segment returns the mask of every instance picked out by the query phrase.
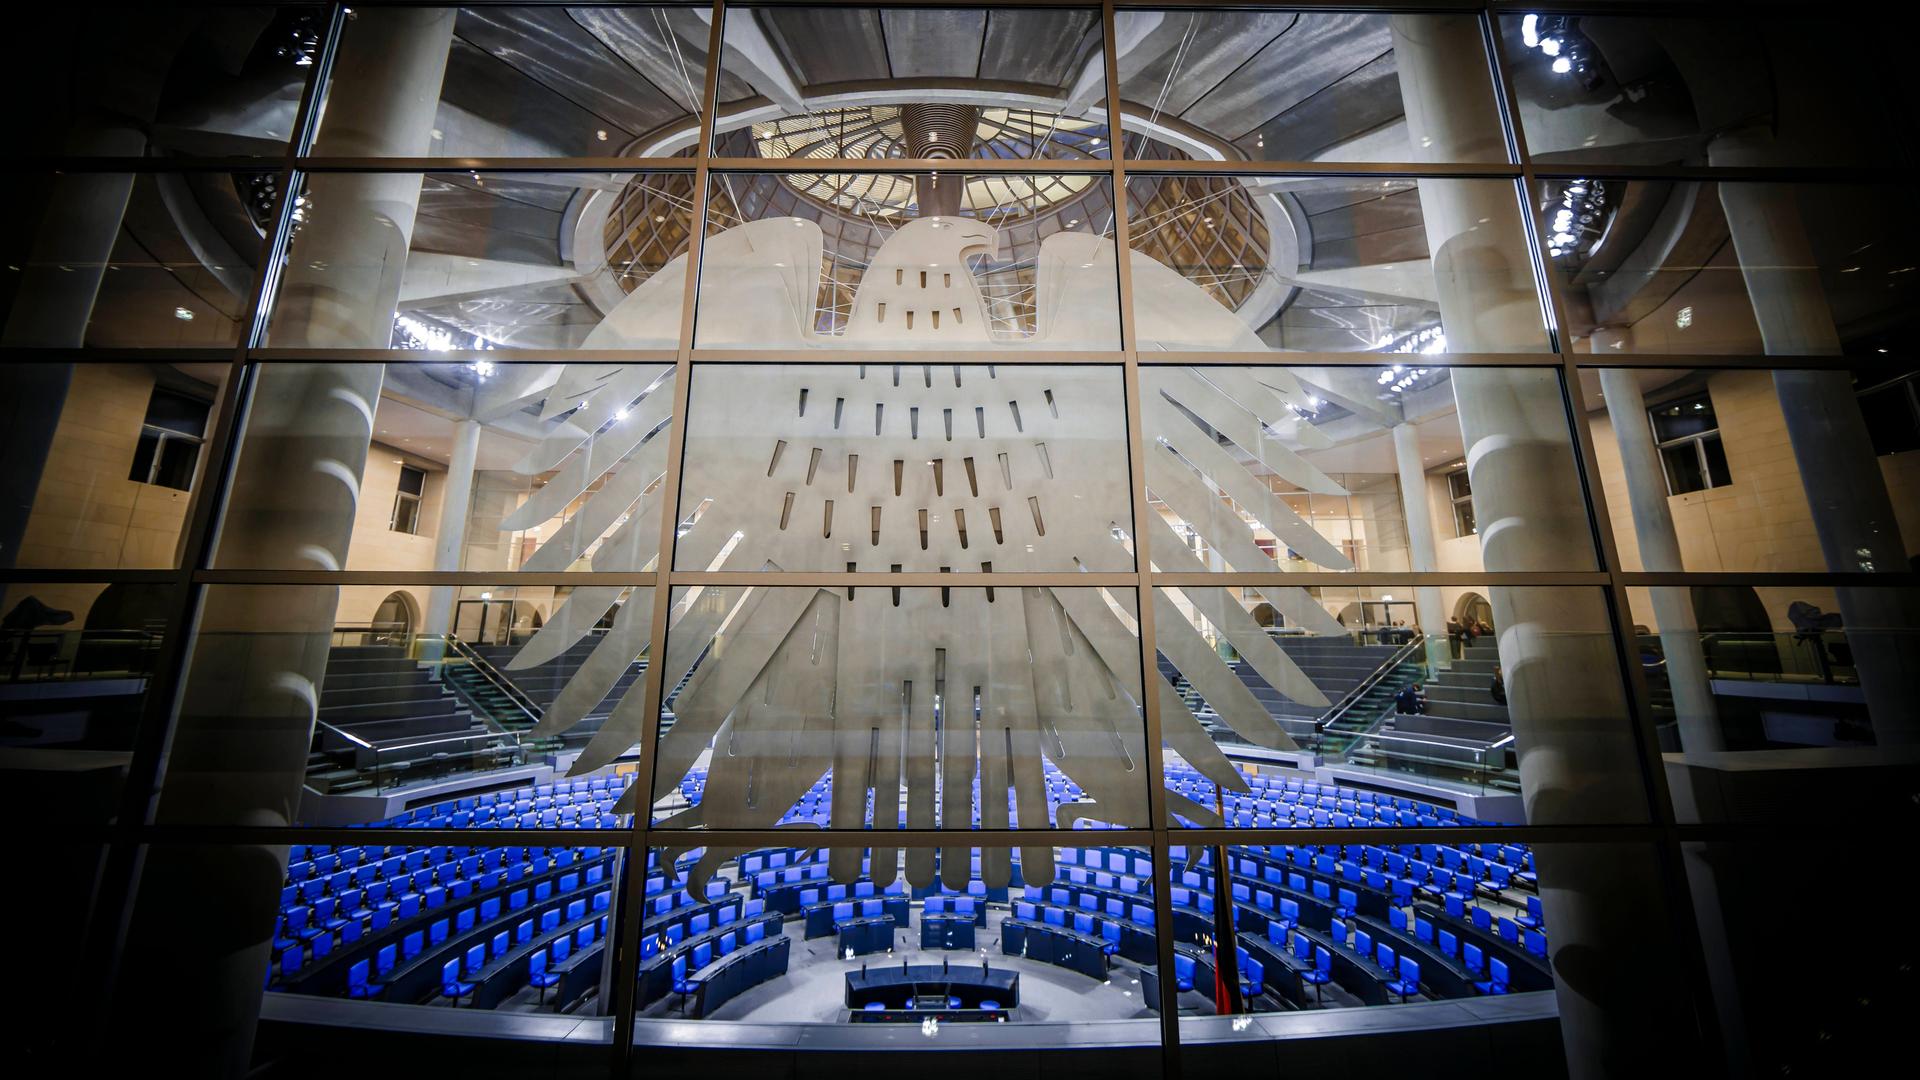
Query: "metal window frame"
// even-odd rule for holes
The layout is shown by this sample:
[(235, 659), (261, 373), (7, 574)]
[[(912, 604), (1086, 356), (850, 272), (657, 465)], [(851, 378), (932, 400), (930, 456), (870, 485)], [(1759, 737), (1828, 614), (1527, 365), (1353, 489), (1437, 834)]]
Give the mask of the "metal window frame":
[[(280, 201), (259, 253), (237, 344), (228, 349), (12, 349), (9, 360), (69, 364), (202, 361), (228, 364), (207, 423), (176, 567), (152, 570), (15, 569), (0, 572), (0, 583), (138, 583), (163, 587), (171, 617), (141, 713), (115, 819), (103, 828), (36, 822), (43, 834), (101, 843), (106, 849), (84, 953), (95, 1002), (110, 1000), (144, 848), (152, 844), (364, 841), (481, 843), (473, 831), (159, 826), (153, 820), (167, 741), (205, 589), (231, 584), (619, 584), (653, 588), (653, 642), (664, 642), (673, 587), (687, 585), (954, 585), (951, 575), (731, 574), (671, 570), (678, 513), (661, 512), (661, 573), (290, 572), (213, 570), (212, 548), (249, 396), (261, 365), (286, 362), (402, 363), (408, 354), (385, 350), (309, 350), (270, 347), (265, 331), (292, 224), (291, 196), (308, 173), (456, 171), (674, 173), (692, 178), (696, 238), (703, 232), (711, 176), (737, 172), (819, 171), (821, 161), (724, 158), (712, 154), (719, 64), (705, 71), (697, 141), (689, 156), (670, 158), (334, 158), (310, 156), (325, 81), (334, 62), (347, 9), (335, 2), (298, 106), (296, 130), (280, 155), (248, 158), (13, 158), (1, 170), (147, 173), (252, 170), (278, 174)], [(1472, 14), (1478, 20), (1508, 150), (1507, 162), (1464, 164), (1129, 160), (1115, 54), (1103, 47), (1107, 115), (1115, 119), (1107, 160), (968, 161), (969, 172), (1082, 173), (1110, 177), (1114, 192), (1125, 192), (1130, 175), (1462, 177), (1505, 181), (1515, 189), (1547, 327), (1547, 349), (1530, 353), (1433, 355), (1432, 365), (1557, 369), (1599, 561), (1595, 571), (1532, 574), (1241, 573), (1195, 576), (1157, 573), (1141, 558), (1134, 572), (1094, 576), (1066, 573), (969, 575), (967, 585), (1107, 585), (1147, 598), (1151, 590), (1188, 584), (1351, 587), (1467, 584), (1598, 588), (1607, 594), (1648, 799), (1645, 821), (1577, 826), (1422, 830), (1421, 838), (1438, 842), (1494, 836), (1532, 843), (1620, 843), (1648, 847), (1663, 863), (1672, 929), (1686, 945), (1685, 976), (1704, 1031), (1715, 1024), (1680, 851), (1685, 842), (1779, 836), (1781, 829), (1678, 824), (1667, 795), (1644, 680), (1629, 653), (1634, 638), (1626, 590), (1638, 586), (1704, 584), (1920, 587), (1920, 573), (1642, 573), (1623, 570), (1598, 476), (1594, 440), (1575, 396), (1581, 371), (1607, 367), (1688, 368), (1700, 370), (1851, 369), (1858, 357), (1644, 354), (1599, 356), (1575, 351), (1564, 332), (1568, 305), (1561, 276), (1550, 271), (1527, 194), (1543, 179), (1698, 179), (1791, 182), (1908, 181), (1904, 166), (1712, 168), (1534, 163), (1524, 144), (1513, 82), (1495, 20), (1526, 11), (1702, 15), (1709, 9), (1682, 4), (1427, 0), (1373, 3), (1350, 0), (1103, 0), (1072, 7), (1099, 9), (1103, 42), (1111, 42), (1117, 10), (1262, 9)], [(1091, 364), (1119, 367), (1124, 385), (1134, 535), (1147, 525), (1140, 370), (1166, 364), (1258, 366), (1378, 366), (1375, 353), (1144, 353), (1138, 349), (1128, 259), (1117, 260), (1121, 341), (1118, 349), (915, 354), (915, 362)], [(523, 350), (435, 354), (437, 360), (669, 362), (677, 371), (663, 505), (677, 508), (691, 373), (697, 363), (861, 363), (860, 352), (793, 354), (696, 348), (693, 336), (702, 244), (692, 243), (675, 349), (607, 351)], [(1166, 824), (1164, 784), (1148, 783), (1152, 827), (1124, 832), (1164, 874), (1171, 846), (1209, 842), (1262, 843), (1401, 842), (1406, 834), (1391, 830), (1186, 830)], [(632, 999), (644, 874), (629, 874), (615, 942), (614, 1027), (608, 1075), (632, 1076), (642, 1064), (632, 1052)], [(535, 832), (554, 845), (611, 845), (643, 864), (649, 848), (691, 839), (685, 831), (656, 829), (641, 814), (631, 829)], [(1064, 843), (1086, 838), (1060, 829), (1002, 832), (885, 832), (890, 845)], [(712, 1), (669, 5), (705, 8), (710, 20), (708, 56), (718, 56), (728, 6), (874, 7), (840, 0)], [(1142, 702), (1151, 778), (1163, 775), (1162, 721), (1156, 697)], [(1180, 1073), (1180, 1024), (1170, 1010), (1160, 1017), (1161, 1051), (1168, 1075)], [(837, 162), (836, 170), (904, 172), (954, 166), (950, 161)], [(790, 832), (702, 831), (703, 843), (788, 843)], [(1139, 604), (1139, 661), (1149, 671), (1156, 654), (1152, 603)], [(1013, 7), (1019, 0), (888, 0), (887, 7)], [(1172, 1002), (1172, 935), (1159, 936), (1162, 1001)], [(659, 713), (661, 665), (651, 665), (640, 688), (647, 710)], [(1810, 17), (1841, 17), (1770, 0), (1752, 6)], [(659, 731), (650, 724), (641, 741), (641, 760), (655, 760)], [(1130, 251), (1127, 214), (1115, 214), (1115, 248)], [(1153, 897), (1159, 926), (1171, 925), (1168, 889)], [(103, 1008), (92, 1017), (97, 1045), (109, 1040)], [(874, 831), (842, 831), (849, 844), (871, 846)], [(658, 778), (644, 768), (645, 802), (654, 803)], [(1904, 372), (1916, 361), (1910, 354), (1878, 361)]]
[[(1727, 484), (1715, 484), (1704, 444), (1708, 440), (1721, 441), (1716, 411), (1714, 415), (1715, 424), (1711, 429), (1661, 441), (1658, 437), (1658, 424), (1654, 417), (1655, 409), (1697, 401), (1704, 401), (1709, 411), (1714, 409), (1708, 388), (1703, 387), (1696, 393), (1688, 393), (1646, 407), (1648, 423), (1655, 436), (1656, 455), (1661, 463), (1663, 477), (1669, 496), (1677, 496), (1732, 485), (1730, 470)], [(1700, 487), (1684, 491), (1676, 490), (1675, 479), (1668, 465), (1665, 451), (1691, 444), (1704, 482)]]

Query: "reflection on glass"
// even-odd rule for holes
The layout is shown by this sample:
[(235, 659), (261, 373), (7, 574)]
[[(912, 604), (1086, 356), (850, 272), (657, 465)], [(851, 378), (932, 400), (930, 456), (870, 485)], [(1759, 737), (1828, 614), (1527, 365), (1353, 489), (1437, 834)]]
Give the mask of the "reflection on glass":
[[(1472, 16), (1392, 15), (1311, 11), (1116, 11), (1123, 122), (1131, 157), (1212, 160), (1301, 161), (1506, 161), (1478, 21)], [(1441, 103), (1420, 78), (1444, 74), (1452, 91), (1445, 101), (1490, 137), (1437, 146), (1428, 130)]]
[(145, 364), (9, 364), (0, 369), (0, 395), (15, 406), (1, 439), (9, 473), (0, 520), (0, 560), (16, 568), (161, 568), (175, 565), (194, 490), (199, 481), (210, 415), (229, 367), (224, 363)]
[[(742, 1024), (896, 1025), (923, 1038), (891, 1045), (940, 1050), (956, 1038), (948, 1024), (1030, 1024), (1152, 1019), (1158, 1007), (1154, 864), (1146, 848), (1090, 841), (1080, 846), (898, 848), (852, 847), (662, 850), (651, 853), (641, 950), (637, 1042), (668, 1039), (667, 1024), (685, 1017)], [(1157, 1029), (1144, 1022), (1134, 1038), (1157, 1043)]]
[(317, 173), (306, 178), (268, 338), (273, 346), (416, 350), (671, 348), (677, 346), (691, 217), (690, 178), (680, 174)]
[[(636, 741), (653, 606), (650, 588), (510, 586), (216, 586), (208, 590), (191, 658), (162, 802), (171, 819), (198, 823), (273, 812), (309, 824), (373, 824), (388, 802), (367, 797), (479, 777), (521, 780), (555, 753), (574, 753), (572, 776), (586, 776), (610, 765)], [(357, 801), (316, 800), (315, 796), (362, 796)]]
[[(643, 571), (657, 562), (660, 504), (674, 391), (669, 363), (528, 365), (476, 361), (380, 365), (273, 364), (262, 369), (241, 447), (229, 522), (245, 516), (273, 529), (271, 538), (247, 539), (223, 529), (216, 560), (223, 567), (397, 571)], [(373, 392), (371, 438), (358, 404)], [(351, 470), (352, 488), (337, 483), (340, 469)], [(320, 478), (309, 486), (295, 481), (308, 473)]]
[(1205, 177), (1153, 174), (1129, 179), (1132, 276), (1140, 347), (1176, 351), (1368, 351), (1405, 354), (1480, 351), (1543, 351), (1548, 345), (1527, 260), (1520, 213), (1510, 187), (1502, 181), (1432, 179)]
[(1518, 122), (1534, 160), (1639, 165), (1793, 166), (1867, 163), (1906, 149), (1882, 138), (1880, 106), (1901, 93), (1886, 65), (1863, 62), (1857, 24), (1825, 16), (1748, 18), (1736, 21), (1604, 15), (1507, 14), (1495, 23), (1518, 105)]
[[(314, 150), (315, 154), (420, 157), (656, 157), (688, 153), (697, 140), (699, 102), (705, 79), (708, 24), (693, 7), (571, 7), (543, 6), (399, 9), (357, 8), (350, 11), (339, 44)], [(371, 126), (358, 123), (370, 81), (393, 101), (410, 100), (410, 106)]]
[(215, 348), (234, 344), (246, 312), (265, 231), (274, 222), (276, 174), (231, 172), (141, 174), (68, 172), (56, 174), (12, 173), (0, 185), (0, 193), (15, 211), (0, 238), (0, 342), (12, 347)]
[[(1605, 369), (1582, 372), (1583, 403), (1621, 563), (1625, 569), (1661, 572), (1904, 570), (1920, 542), (1920, 509), (1908, 495), (1920, 484), (1920, 456), (1899, 449), (1914, 412), (1884, 405), (1905, 406), (1905, 380), (1886, 381), (1884, 373), (1864, 366), (1858, 374), (1751, 370)], [(1837, 391), (1816, 409), (1807, 381)], [(1837, 454), (1844, 454), (1844, 473), (1830, 471)], [(1784, 621), (1784, 606), (1775, 605), (1774, 622)]]
[[(1171, 808), (1184, 825), (1268, 828), (1414, 824), (1420, 816), (1477, 825), (1644, 817), (1644, 797), (1602, 595), (1597, 590), (1470, 586), (1334, 588), (1180, 586), (1156, 591), (1157, 684), (1163, 717), (1192, 715), (1199, 726), (1164, 725)], [(1388, 805), (1357, 811), (1353, 794), (1300, 800), (1302, 777), (1362, 788)], [(1579, 756), (1579, 770), (1559, 764), (1568, 753)]]
[[(767, 158), (1104, 159), (1110, 154), (1099, 16), (1096, 10), (827, 8), (784, 6), (728, 8), (714, 151), (718, 156)], [(833, 186), (848, 181), (882, 205), (898, 180), (822, 176), (808, 181)]]
[(682, 570), (1009, 572), (1084, 570), (1121, 573), (1132, 569), (1124, 400), (1118, 369), (1101, 367), (875, 364), (854, 366), (707, 365), (697, 371), (691, 399), (686, 462), (680, 490), (681, 535), (674, 557)]
[[(1478, 523), (1495, 519), (1476, 503), (1466, 459), (1476, 442), (1517, 455), (1511, 436), (1525, 433), (1533, 444), (1527, 468), (1571, 526), (1583, 525), (1587, 514), (1577, 492), (1570, 431), (1549, 412), (1483, 414), (1488, 404), (1519, 393), (1558, 409), (1558, 377), (1548, 370), (1418, 367), (1414, 358), (1385, 357), (1380, 367), (1149, 367), (1142, 370), (1143, 432), (1148, 444), (1147, 487), (1152, 507), (1146, 546), (1159, 571), (1470, 571), (1490, 568), (1483, 555)], [(1589, 569), (1594, 565), (1590, 538), (1528, 550), (1536, 568)], [(1498, 489), (1481, 493), (1480, 504), (1500, 500)], [(1501, 454), (1489, 454), (1486, 468), (1495, 467)]]
[(1908, 588), (1712, 585), (1630, 587), (1638, 654), (1660, 737), (1675, 814), (1684, 822), (1789, 820), (1773, 792), (1789, 786), (1797, 795), (1870, 816), (1904, 811), (1906, 785), (1901, 772), (1911, 768), (1913, 656), (1920, 639), (1920, 595)]
[[(1245, 1020), (1259, 1015), (1551, 991), (1555, 987), (1540, 880), (1529, 845), (1490, 840), (1446, 844), (1236, 845), (1174, 847), (1169, 886), (1183, 1037), (1271, 1038), (1275, 1034)], [(1461, 824), (1452, 814), (1333, 784), (1259, 779), (1258, 800), (1322, 827), (1335, 816), (1366, 827)], [(1242, 1022), (1217, 1026), (1205, 1020), (1213, 1016), (1242, 1016)]]
[(1910, 260), (1913, 232), (1907, 219), (1880, 211), (1900, 196), (1893, 188), (1835, 185), (1572, 179), (1545, 181), (1533, 192), (1549, 268), (1560, 277), (1569, 299), (1569, 330), (1574, 350), (1587, 352), (1877, 355), (1906, 346), (1917, 303)]
[(328, 28), (324, 5), (229, 7), (166, 4), (135, 11), (47, 7), (24, 10), (12, 20), (12, 35), (19, 41), (0, 80), (10, 100), (31, 104), (10, 115), (7, 130), (8, 154), (24, 156), (203, 157), (273, 156), (281, 153), (294, 128), (298, 106)]
[(1048, 587), (858, 588), (748, 588), (728, 586), (677, 592), (663, 681), (670, 693), (656, 767), (657, 815), (665, 828), (764, 828), (797, 823), (855, 829), (1074, 828), (1078, 822), (1145, 827), (1147, 780), (1134, 598), (1130, 590)]
[(920, 174), (728, 174), (714, 177), (703, 253), (696, 344), (709, 348), (820, 348), (976, 350), (990, 348), (1114, 349), (1119, 341), (1111, 182), (1092, 175), (965, 174), (958, 171)]
[[(399, 1005), (432, 1004), (534, 1015), (571, 1013), (600, 993), (611, 955), (622, 855), (617, 849), (593, 847), (470, 847), (377, 845), (292, 845), (280, 893), (267, 990), (284, 994), (361, 999)], [(526, 786), (421, 807), (383, 825), (489, 829), (530, 817), (567, 827), (612, 818), (607, 811), (629, 777)]]

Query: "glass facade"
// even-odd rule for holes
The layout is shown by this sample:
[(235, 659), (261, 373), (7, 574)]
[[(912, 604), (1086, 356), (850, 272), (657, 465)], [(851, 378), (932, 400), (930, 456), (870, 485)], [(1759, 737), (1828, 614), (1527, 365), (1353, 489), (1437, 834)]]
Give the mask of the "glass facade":
[[(1920, 760), (1920, 397), (1915, 394), (1913, 223), (1901, 212), (1913, 122), (1844, 15), (1464, 4), (1450, 11), (1345, 11), (1339, 5), (715, 3), (638, 5), (298, 5), (36, 13), (15, 35), (0, 284), (0, 749), (23, 882), (0, 909), (36, 931), (6, 1003), (29, 1072), (104, 1070), (162, 1043), (190, 1075), (300, 1075), (357, 1061), (637, 1077), (705, 1069), (1062, 1068), (1144, 1076), (1445, 1061), (1549, 1075), (1834, 1074), (1877, 1060), (1915, 1004), (1913, 931), (1891, 913)], [(1826, 904), (1849, 909), (1860, 939), (1810, 929)]]

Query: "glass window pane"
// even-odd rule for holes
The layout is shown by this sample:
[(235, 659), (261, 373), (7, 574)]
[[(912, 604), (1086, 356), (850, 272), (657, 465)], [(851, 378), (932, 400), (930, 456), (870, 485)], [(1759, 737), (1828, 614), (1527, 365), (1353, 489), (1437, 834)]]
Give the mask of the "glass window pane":
[[(671, 364), (589, 364), (529, 365), (475, 361), (467, 363), (361, 364), (268, 364), (260, 368), (215, 560), (223, 568), (401, 571), (645, 571), (658, 560), (660, 487), (665, 467), (673, 393)], [(415, 528), (400, 531), (395, 514), (404, 475), (422, 474), (423, 494), (414, 502)], [(372, 433), (362, 403), (371, 405)], [(340, 484), (342, 468), (354, 484)]]
[(1140, 691), (1137, 615), (1132, 590), (1052, 587), (938, 588), (871, 586), (844, 589), (708, 587), (676, 590), (664, 685), (673, 687), (662, 722), (655, 811), (661, 828), (767, 828), (796, 822), (842, 829), (1072, 829), (1082, 822), (1145, 828), (1148, 779)]
[(3, 458), (7, 463), (4, 508), (0, 516), (0, 559), (19, 569), (149, 569), (175, 566), (187, 521), (200, 454), (198, 440), (168, 434), (164, 450), (145, 422), (150, 399), (158, 393), (176, 393), (211, 406), (226, 379), (228, 363), (166, 364), (8, 364), (0, 368), (0, 401), (4, 401)]
[(1661, 449), (1661, 458), (1667, 474), (1669, 493), (1678, 495), (1696, 492), (1707, 486), (1702, 470), (1699, 449), (1695, 442), (1687, 442)]
[(1882, 103), (1899, 99), (1901, 90), (1889, 65), (1862, 61), (1860, 25), (1855, 21), (1812, 13), (1802, 17), (1757, 16), (1734, 21), (1614, 15), (1509, 14), (1497, 17), (1501, 46), (1519, 106), (1518, 123), (1535, 162), (1586, 162), (1631, 165), (1741, 166), (1867, 164), (1910, 159), (1910, 137), (1888, 137)]
[(62, 822), (76, 828), (104, 826), (115, 819), (149, 685), (177, 598), (172, 586), (89, 583), (12, 584), (0, 591), (0, 716), (0, 767), (4, 767), (10, 804), (20, 808), (16, 820), (26, 820), (33, 806), (59, 805)]
[[(1157, 686), (1172, 808), (1184, 825), (1259, 828), (1643, 821), (1648, 813), (1632, 723), (1603, 594), (1593, 589), (1473, 585), (1343, 588), (1170, 586), (1156, 591)], [(1298, 797), (1306, 780), (1366, 787), (1368, 799), (1281, 798), (1282, 789)]]
[(1315, 11), (1116, 11), (1123, 118), (1131, 158), (1186, 160), (1337, 161), (1503, 161), (1507, 158), (1478, 19), (1469, 15), (1394, 15)]
[(425, 350), (675, 348), (678, 343), (691, 210), (688, 177), (676, 174), (463, 173), (310, 174), (298, 196), (303, 200), (272, 315), (268, 344), (278, 347)]
[[(1613, 368), (1582, 371), (1581, 410), (1591, 434), (1599, 477), (1623, 570), (1656, 572), (1905, 571), (1920, 550), (1920, 457), (1910, 453), (1878, 454), (1856, 392), (1876, 385), (1871, 375), (1854, 378), (1841, 371)], [(1670, 399), (1682, 404), (1652, 406), (1656, 424), (1671, 407), (1691, 414), (1696, 402), (1721, 426), (1711, 435), (1657, 449), (1644, 419), (1648, 402)]]
[(1134, 303), (1140, 347), (1176, 351), (1368, 351), (1402, 353), (1545, 351), (1547, 340), (1513, 189), (1503, 181), (1438, 179), (1205, 177), (1145, 174), (1128, 181)]
[[(1886, 928), (1878, 948), (1834, 950), (1826, 975), (1790, 999), (1766, 992), (1762, 975), (1778, 943), (1776, 922), (1744, 900), (1778, 878), (1777, 847), (1771, 836), (1729, 832), (1711, 841), (1685, 841), (1680, 845), (1691, 902), (1690, 919), (1696, 922), (1703, 947), (1718, 961), (1707, 970), (1729, 1057), (1752, 1071), (1784, 1075), (1840, 1075), (1877, 1068), (1876, 1064), (1902, 1052), (1906, 1042), (1897, 1019), (1911, 1001), (1903, 957), (1912, 955), (1920, 941), (1912, 924), (1898, 920)], [(1884, 1023), (1879, 1011), (1884, 1003), (1902, 1012), (1886, 1014)], [(1876, 838), (1863, 843), (1872, 847), (1899, 840)], [(1842, 1026), (1835, 1017), (1861, 1017)], [(1846, 813), (1841, 804), (1831, 804), (1833, 813)]]
[(1908, 588), (1718, 585), (1629, 587), (1628, 594), (1676, 816), (1683, 822), (1784, 822), (1793, 818), (1786, 805), (1812, 803), (1868, 821), (1907, 813), (1912, 757), (1903, 747), (1911, 740), (1915, 648), (1920, 645), (1920, 591)]
[(0, 186), (14, 211), (0, 232), (0, 337), (9, 347), (216, 348), (234, 345), (245, 318), (265, 230), (272, 222), (274, 173), (212, 172), (143, 174), (70, 172), (55, 174), (11, 173)]
[[(1395, 835), (1374, 831), (1347, 845), (1241, 844), (1176, 848), (1171, 864), (1172, 931), (1181, 972), (1181, 1038), (1203, 1044), (1300, 1037), (1300, 1012), (1317, 1017), (1316, 1031), (1332, 1020), (1324, 1012), (1505, 995), (1506, 1021), (1553, 1027), (1555, 976), (1549, 957), (1557, 943), (1543, 899), (1551, 899), (1531, 846), (1496, 838), (1446, 844), (1393, 843)], [(1372, 808), (1374, 792), (1340, 785), (1277, 781), (1259, 792), (1277, 804), (1310, 807), (1321, 798)], [(1491, 1020), (1467, 1011), (1453, 1021), (1429, 1019), (1429, 1009), (1369, 1015), (1365, 1038), (1377, 1039), (1402, 1025), (1427, 1031), (1433, 1022), (1479, 1027)], [(1555, 847), (1564, 866), (1568, 852)]]
[(324, 5), (229, 7), (164, 5), (130, 12), (57, 6), (24, 10), (13, 18), (3, 78), (7, 99), (28, 105), (15, 111), (8, 124), (8, 154), (21, 156), (206, 157), (278, 156), (295, 127), (296, 111), (328, 26)]
[(696, 344), (703, 348), (975, 350), (992, 348), (1117, 349), (1119, 332), (1111, 181), (1095, 174), (723, 174), (713, 179), (702, 259)]
[(1583, 352), (1879, 355), (1910, 340), (1920, 300), (1906, 253), (1915, 245), (1912, 224), (1905, 216), (1881, 212), (1902, 197), (1895, 188), (1855, 185), (1573, 179), (1542, 181), (1534, 196), (1549, 269), (1558, 275), (1567, 297), (1570, 348)]
[[(642, 697), (653, 606), (650, 588), (510, 586), (278, 585), (209, 587), (204, 594), (198, 636), (192, 646), (159, 812), (162, 820), (198, 824), (269, 818), (292, 824), (388, 824), (408, 803), (401, 791), (484, 780), (489, 787), (546, 782), (554, 755), (613, 747), (595, 766), (573, 762), (573, 775), (632, 771), (613, 764), (639, 739), (631, 717)], [(579, 810), (543, 805), (518, 809), (504, 827), (622, 827), (631, 808)]]
[(1717, 435), (1701, 441), (1700, 448), (1705, 460), (1709, 486), (1725, 486), (1731, 483), (1730, 467), (1726, 455), (1723, 441)]
[[(1585, 570), (1596, 566), (1589, 526), (1556, 372), (1549, 369), (1417, 367), (1398, 363), (1378, 367), (1149, 367), (1141, 370), (1148, 495), (1157, 514), (1150, 516), (1147, 548), (1160, 572), (1375, 571)], [(1518, 547), (1502, 540), (1519, 524), (1553, 532), (1552, 541)], [(1483, 543), (1470, 528), (1474, 518), (1507, 526)], [(1463, 463), (1472, 481), (1466, 504), (1453, 485)], [(1467, 506), (1464, 530), (1454, 508)]]
[(853, 366), (712, 364), (696, 370), (680, 499), (681, 534), (674, 558), (681, 570), (886, 571), (1129, 571), (1131, 516), (1124, 402), (1119, 369), (1089, 366), (880, 364)]
[[(486, 7), (401, 9), (352, 8), (340, 40), (313, 152), (321, 156), (467, 157), (663, 157), (690, 153), (698, 137), (698, 103), (704, 84), (708, 26), (695, 7)], [(413, 102), (406, 110), (390, 107), (399, 99)]]
[[(252, 1041), (251, 1069), (271, 1069), (321, 1052), (372, 1057), (427, 1052), (446, 1067), (483, 1069), (482, 1054), (497, 1062), (520, 1039), (552, 1056), (558, 1043), (601, 1044), (595, 1062), (603, 1062), (613, 1024), (590, 1014), (607, 989), (620, 921), (625, 850), (572, 843), (566, 832), (508, 834), (476, 831), (473, 846), (407, 843), (404, 831), (368, 832), (350, 843), (235, 846), (156, 844), (144, 849), (118, 989), (141, 999), (137, 1031), (154, 1035), (184, 1028), (214, 997), (257, 1010), (259, 1038)], [(236, 1050), (227, 1038), (208, 1035), (205, 1046), (179, 1050), (179, 1056), (207, 1062)], [(517, 795), (535, 799), (532, 787), (470, 795), (467, 800), (491, 811)], [(603, 795), (554, 784), (541, 799), (590, 804)], [(212, 954), (228, 962), (191, 964), (190, 957)], [(496, 1037), (475, 1040), (475, 1023)]]
[(703, 1043), (748, 1046), (805, 1032), (815, 1051), (934, 1051), (1028, 1044), (1030, 1038), (1067, 1038), (1068, 1025), (1101, 1020), (1098, 1046), (1159, 1046), (1154, 859), (1145, 847), (1089, 841), (1080, 846), (820, 847), (657, 849), (650, 859), (635, 1038), (647, 1059), (663, 1069), (698, 1060)]
[(728, 8), (714, 152), (721, 157), (1104, 160), (1110, 154), (1099, 11), (1092, 9), (890, 9), (784, 6)]

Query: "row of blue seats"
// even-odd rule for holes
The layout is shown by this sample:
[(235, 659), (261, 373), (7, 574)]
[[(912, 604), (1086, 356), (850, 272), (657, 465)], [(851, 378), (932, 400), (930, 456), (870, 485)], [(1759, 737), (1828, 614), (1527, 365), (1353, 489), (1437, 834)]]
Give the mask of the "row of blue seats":
[[(1489, 959), (1478, 945), (1463, 944), (1459, 959), (1462, 967), (1472, 976), (1488, 974), (1488, 980), (1476, 983), (1476, 990), (1482, 994), (1505, 994), (1509, 985), (1510, 970), (1505, 962), (1497, 957)], [(1375, 958), (1383, 968), (1390, 968), (1391, 948), (1384, 943), (1375, 943), (1370, 933), (1355, 928), (1351, 933), (1351, 950), (1361, 958)], [(1349, 947), (1349, 928), (1344, 921), (1336, 919), (1331, 924), (1329, 934), (1339, 946)], [(1454, 959), (1444, 944), (1437, 947), (1449, 959)]]

